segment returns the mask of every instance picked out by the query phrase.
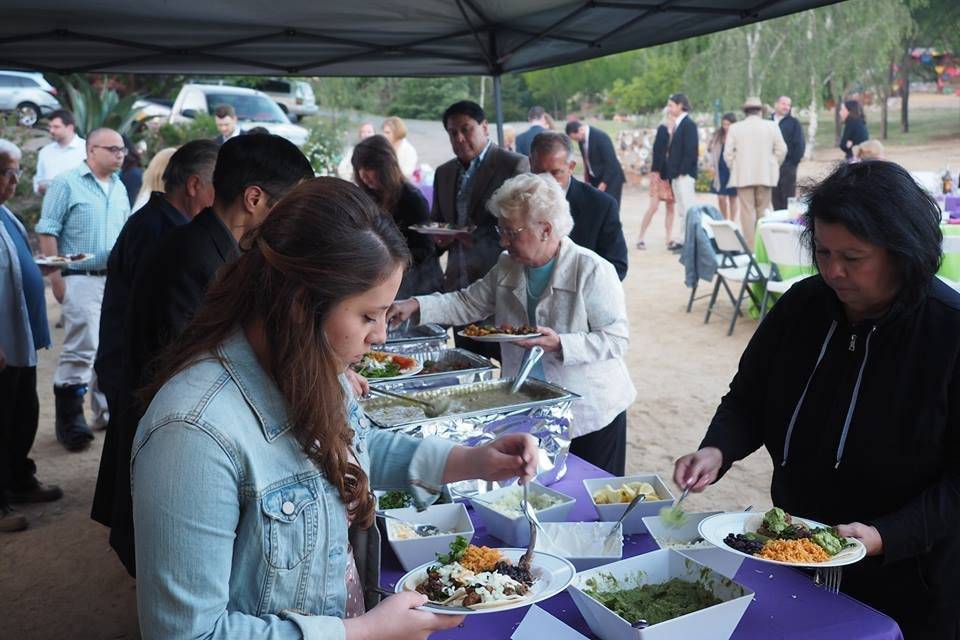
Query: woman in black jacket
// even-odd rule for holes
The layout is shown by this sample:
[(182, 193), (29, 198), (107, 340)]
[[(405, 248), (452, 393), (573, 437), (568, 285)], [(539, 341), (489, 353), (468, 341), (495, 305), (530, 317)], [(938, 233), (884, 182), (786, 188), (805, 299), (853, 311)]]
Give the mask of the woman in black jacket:
[(697, 452), (678, 459), (674, 477), (678, 485), (700, 491), (723, 475), (732, 464), (764, 445), (773, 460), (772, 502), (790, 513), (838, 526), (840, 534), (861, 539), (869, 557), (843, 569), (842, 591), (894, 617), (907, 638), (960, 639), (960, 472), (960, 295), (935, 276), (942, 257), (938, 207), (901, 166), (880, 160), (840, 166), (810, 193), (806, 220), (819, 274), (797, 284), (783, 296), (757, 330)]
[(389, 140), (382, 135), (374, 135), (359, 142), (354, 149), (352, 159), (355, 182), (379, 204), (382, 211), (391, 216), (405, 237), (414, 261), (404, 277), (396, 299), (405, 299), (418, 295), (430, 294), (441, 290), (443, 276), (435, 246), (430, 237), (411, 230), (410, 226), (427, 224), (431, 223), (428, 204), (418, 189), (404, 178), (399, 166), (396, 154)]
[(847, 161), (850, 162), (853, 158), (853, 147), (862, 143), (870, 138), (865, 120), (865, 114), (858, 100), (847, 100), (842, 103), (839, 112), (840, 118), (844, 122), (839, 146), (844, 153)]
[(662, 201), (666, 204), (665, 228), (667, 241), (671, 242), (674, 217), (674, 204), (675, 200), (669, 180), (663, 179), (662, 175), (674, 123), (673, 119), (667, 114), (657, 128), (652, 149), (652, 160), (650, 172), (648, 176), (649, 186), (648, 191), (650, 200), (648, 208), (643, 217), (640, 232), (636, 246), (642, 250), (646, 250), (645, 234)]

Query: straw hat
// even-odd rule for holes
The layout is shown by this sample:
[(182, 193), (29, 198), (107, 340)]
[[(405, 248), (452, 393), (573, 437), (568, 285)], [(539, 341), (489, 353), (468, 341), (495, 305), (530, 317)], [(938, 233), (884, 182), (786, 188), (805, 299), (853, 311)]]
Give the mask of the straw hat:
[(759, 97), (752, 96), (746, 99), (743, 105), (743, 110), (752, 109), (763, 109), (763, 104)]

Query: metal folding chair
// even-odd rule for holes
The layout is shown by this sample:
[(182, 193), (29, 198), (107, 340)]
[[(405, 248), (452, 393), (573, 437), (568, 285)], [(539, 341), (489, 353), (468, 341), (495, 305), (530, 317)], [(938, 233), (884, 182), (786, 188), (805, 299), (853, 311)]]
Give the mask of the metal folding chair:
[[(749, 285), (758, 284), (766, 286), (768, 277), (747, 244), (735, 223), (725, 220), (707, 220), (703, 223), (708, 226), (712, 232), (719, 251), (725, 261), (717, 273), (717, 278), (706, 314), (705, 324), (709, 322), (710, 317), (713, 313), (720, 287), (724, 286), (730, 294), (733, 305), (733, 312), (727, 335), (732, 335), (738, 316), (740, 316), (745, 294), (760, 308), (761, 303)], [(739, 293), (734, 300), (728, 282), (740, 282)]]

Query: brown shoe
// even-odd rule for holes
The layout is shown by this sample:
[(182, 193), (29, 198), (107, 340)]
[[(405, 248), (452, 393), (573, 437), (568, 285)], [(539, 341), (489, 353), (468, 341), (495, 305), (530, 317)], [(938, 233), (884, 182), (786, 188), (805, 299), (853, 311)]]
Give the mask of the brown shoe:
[(0, 532), (12, 532), (21, 531), (27, 528), (28, 524), (27, 520), (24, 515), (16, 511), (9, 507), (0, 506)]

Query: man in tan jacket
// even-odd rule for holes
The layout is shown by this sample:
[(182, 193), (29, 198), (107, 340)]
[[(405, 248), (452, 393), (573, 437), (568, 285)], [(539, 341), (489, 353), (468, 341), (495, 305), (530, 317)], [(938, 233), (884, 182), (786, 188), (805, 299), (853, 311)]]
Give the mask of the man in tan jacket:
[(730, 168), (729, 187), (736, 187), (739, 206), (742, 231), (746, 241), (753, 248), (757, 221), (772, 204), (772, 190), (778, 183), (780, 166), (786, 156), (787, 148), (779, 127), (772, 121), (762, 119), (763, 104), (758, 97), (749, 97), (743, 107), (745, 119), (732, 125), (728, 130), (724, 153), (724, 160)]

